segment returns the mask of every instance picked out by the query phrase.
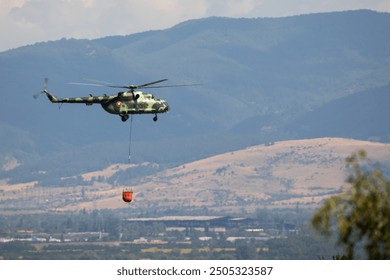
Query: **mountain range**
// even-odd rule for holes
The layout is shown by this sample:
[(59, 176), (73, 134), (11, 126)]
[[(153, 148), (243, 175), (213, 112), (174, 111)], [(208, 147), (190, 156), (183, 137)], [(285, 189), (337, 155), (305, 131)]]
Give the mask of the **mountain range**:
[(76, 176), (115, 164), (127, 162), (129, 150), (129, 122), (122, 123), (119, 117), (107, 114), (99, 106), (65, 105), (58, 107), (52, 104), (43, 96), (37, 100), (32, 99), (33, 94), (42, 90), (44, 77), (49, 77), (48, 89), (60, 97), (72, 97), (115, 93), (109, 88), (80, 87), (68, 83), (91, 79), (116, 85), (141, 84), (165, 78), (172, 84), (196, 83), (200, 85), (192, 87), (149, 90), (156, 96), (168, 100), (171, 110), (155, 123), (147, 116), (135, 116), (133, 124), (131, 154), (133, 163), (155, 162), (163, 169), (251, 146), (285, 140), (333, 136), (388, 143), (390, 139), (390, 110), (386, 107), (390, 100), (390, 14), (361, 10), (274, 18), (233, 19), (216, 17), (186, 21), (168, 29), (151, 31), (125, 36), (114, 36), (92, 40), (70, 39), (39, 43), (10, 50), (0, 53), (0, 137), (0, 178), (11, 178), (16, 182), (43, 181), (49, 177), (58, 180), (63, 177)]

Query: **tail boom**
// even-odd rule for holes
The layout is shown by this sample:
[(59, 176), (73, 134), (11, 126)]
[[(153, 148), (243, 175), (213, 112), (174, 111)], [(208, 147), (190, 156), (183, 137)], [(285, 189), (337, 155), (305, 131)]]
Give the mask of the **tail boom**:
[(62, 101), (60, 100), (54, 95), (45, 89), (44, 92), (47, 96), (49, 100), (53, 103), (58, 103)]

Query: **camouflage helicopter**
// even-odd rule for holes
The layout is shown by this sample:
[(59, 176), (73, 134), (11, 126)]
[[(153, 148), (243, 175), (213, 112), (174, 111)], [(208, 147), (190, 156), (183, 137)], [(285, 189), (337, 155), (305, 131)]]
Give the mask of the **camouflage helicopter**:
[(153, 120), (156, 121), (158, 120), (157, 114), (169, 112), (169, 105), (165, 100), (157, 99), (151, 94), (142, 92), (138, 89), (151, 88), (177, 87), (186, 86), (193, 86), (191, 85), (180, 85), (152, 86), (154, 85), (168, 80), (166, 79), (160, 80), (140, 85), (133, 85), (117, 86), (108, 84), (104, 85), (100, 84), (72, 83), (71, 84), (98, 86), (104, 86), (114, 88), (122, 88), (128, 90), (119, 92), (115, 95), (108, 95), (83, 97), (59, 98), (47, 90), (48, 79), (46, 77), (44, 84), (44, 90), (34, 95), (34, 99), (44, 92), (52, 103), (81, 103), (88, 106), (97, 103), (101, 105), (106, 112), (119, 115), (123, 122), (128, 121), (129, 115), (138, 114), (154, 114)]

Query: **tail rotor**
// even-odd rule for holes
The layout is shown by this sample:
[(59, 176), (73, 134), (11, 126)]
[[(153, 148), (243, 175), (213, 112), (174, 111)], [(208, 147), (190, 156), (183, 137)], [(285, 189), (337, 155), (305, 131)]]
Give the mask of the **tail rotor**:
[(36, 93), (33, 95), (33, 98), (36, 99), (42, 94), (46, 93), (47, 92), (48, 82), (48, 78), (45, 78), (44, 81), (44, 90)]

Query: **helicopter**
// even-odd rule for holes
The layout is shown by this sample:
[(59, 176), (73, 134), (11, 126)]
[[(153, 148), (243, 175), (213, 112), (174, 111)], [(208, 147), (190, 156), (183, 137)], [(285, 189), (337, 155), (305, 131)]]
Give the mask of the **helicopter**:
[(169, 112), (169, 106), (166, 100), (155, 98), (153, 94), (145, 93), (139, 90), (146, 88), (157, 88), (174, 87), (191, 86), (196, 84), (156, 86), (155, 84), (161, 83), (168, 80), (164, 79), (140, 85), (129, 85), (119, 86), (108, 84), (104, 85), (100, 84), (72, 83), (70, 84), (97, 86), (104, 86), (112, 88), (122, 88), (127, 90), (121, 91), (114, 95), (107, 95), (93, 96), (92, 94), (88, 97), (59, 98), (47, 90), (48, 80), (46, 77), (44, 83), (44, 90), (34, 95), (35, 98), (44, 93), (52, 103), (81, 103), (89, 106), (96, 103), (100, 104), (105, 111), (112, 114), (118, 114), (123, 122), (128, 121), (129, 115), (138, 114), (154, 114), (153, 121), (157, 121), (158, 119), (157, 114)]

